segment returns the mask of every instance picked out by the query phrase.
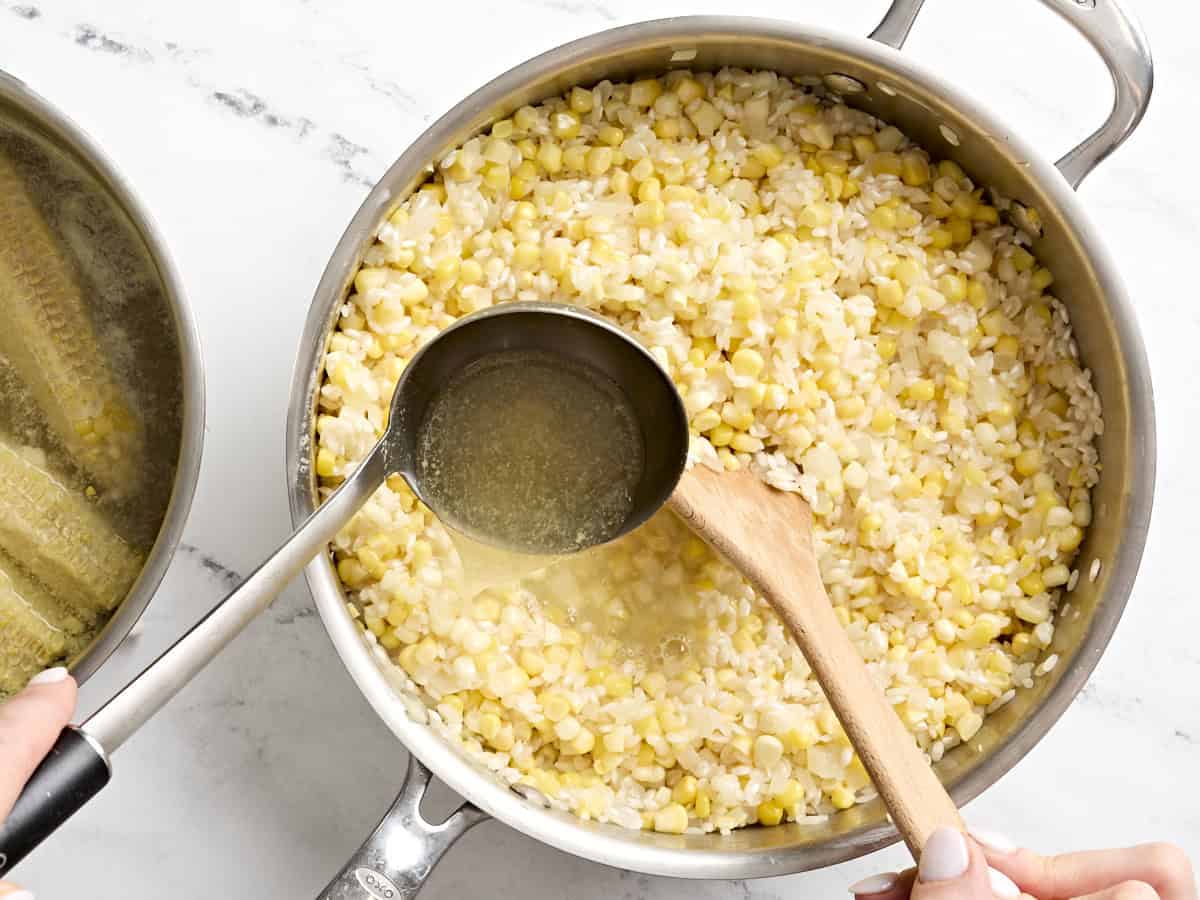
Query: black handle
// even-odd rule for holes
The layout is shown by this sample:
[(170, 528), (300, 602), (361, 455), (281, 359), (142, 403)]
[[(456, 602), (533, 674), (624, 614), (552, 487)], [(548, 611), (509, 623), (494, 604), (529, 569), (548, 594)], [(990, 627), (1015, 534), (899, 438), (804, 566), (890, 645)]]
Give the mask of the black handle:
[(6, 874), (107, 784), (111, 776), (109, 761), (102, 749), (80, 730), (69, 727), (61, 733), (51, 751), (35, 771), (18, 798), (12, 811), (0, 827), (0, 878)]

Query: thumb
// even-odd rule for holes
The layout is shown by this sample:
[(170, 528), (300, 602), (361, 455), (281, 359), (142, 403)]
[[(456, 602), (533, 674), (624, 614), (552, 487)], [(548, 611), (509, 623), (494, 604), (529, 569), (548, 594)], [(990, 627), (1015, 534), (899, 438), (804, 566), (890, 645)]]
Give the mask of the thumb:
[(962, 832), (944, 826), (936, 829), (929, 837), (923, 849), (918, 867), (918, 876), (910, 894), (911, 900), (994, 900), (997, 895), (990, 882), (987, 862), (982, 851), (973, 841), (969, 841)]
[[(27, 780), (50, 749), (73, 713), (76, 699), (76, 684), (65, 668), (55, 668), (43, 672), (33, 678), (25, 689), (0, 706), (0, 824), (6, 818)], [(0, 888), (0, 899), (5, 896)]]

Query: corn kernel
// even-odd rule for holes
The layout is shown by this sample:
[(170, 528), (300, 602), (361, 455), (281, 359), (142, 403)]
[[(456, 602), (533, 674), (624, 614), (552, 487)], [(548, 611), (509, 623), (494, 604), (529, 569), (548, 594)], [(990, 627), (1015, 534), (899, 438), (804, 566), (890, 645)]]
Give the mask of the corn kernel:
[(688, 815), (683, 806), (678, 803), (672, 803), (653, 814), (653, 830), (664, 833), (682, 834), (686, 831), (688, 823)]
[(760, 353), (752, 349), (743, 347), (736, 352), (731, 359), (731, 363), (735, 372), (740, 375), (750, 377), (757, 377), (765, 367), (765, 361)]
[(578, 115), (569, 111), (559, 111), (552, 114), (550, 118), (551, 131), (558, 140), (569, 140), (578, 136), (581, 125)]

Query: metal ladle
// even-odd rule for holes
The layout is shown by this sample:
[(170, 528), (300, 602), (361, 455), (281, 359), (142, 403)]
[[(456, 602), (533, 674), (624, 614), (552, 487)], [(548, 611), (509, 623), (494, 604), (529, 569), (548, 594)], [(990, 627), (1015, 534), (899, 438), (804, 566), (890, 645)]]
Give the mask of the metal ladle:
[(612, 323), (577, 308), (560, 305), (515, 303), (498, 306), (460, 320), (428, 344), (408, 363), (393, 395), (387, 431), (356, 470), (272, 557), (198, 624), (78, 729), (67, 729), (33, 777), (0, 832), (0, 876), (6, 872), (105, 785), (110, 778), (109, 756), (234, 638), (344, 526), (393, 472), (403, 475), (419, 498), (422, 494), (415, 463), (417, 437), (429, 403), (451, 376), (491, 353), (537, 349), (588, 364), (610, 377), (630, 401), (642, 430), (645, 459), (633, 506), (618, 536), (634, 529), (666, 503), (698, 534), (736, 566), (777, 611), (799, 645), (914, 856), (939, 824), (963, 828), (956, 807), (869, 673), (838, 621), (822, 584), (811, 537), (811, 512), (799, 496), (771, 489), (753, 474), (716, 472), (699, 465), (685, 472), (689, 436), (685, 408), (668, 376), (647, 351)]
[(0, 877), (6, 873), (106, 785), (111, 776), (110, 756), (235, 638), (340, 531), (392, 473), (402, 475), (419, 498), (425, 499), (417, 473), (415, 445), (429, 404), (453, 375), (490, 354), (516, 350), (538, 350), (590, 365), (611, 379), (629, 400), (643, 430), (644, 460), (642, 477), (635, 490), (633, 505), (617, 536), (638, 527), (666, 502), (686, 463), (688, 435), (685, 411), (669, 378), (647, 351), (610, 322), (577, 307), (537, 303), (508, 303), (460, 319), (423, 347), (405, 367), (392, 398), (386, 431), (359, 466), (271, 557), (199, 622), (82, 725), (65, 729), (27, 785), (0, 829)]

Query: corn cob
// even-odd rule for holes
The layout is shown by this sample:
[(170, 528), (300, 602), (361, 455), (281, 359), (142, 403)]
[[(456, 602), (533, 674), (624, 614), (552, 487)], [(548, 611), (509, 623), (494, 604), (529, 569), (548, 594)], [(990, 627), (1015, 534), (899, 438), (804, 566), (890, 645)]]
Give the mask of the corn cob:
[(0, 584), (7, 578), (15, 591), (37, 615), (66, 636), (68, 654), (72, 654), (82, 649), (101, 623), (102, 615), (99, 611), (82, 605), (67, 603), (68, 598), (58, 598), (13, 560), (0, 551)]
[(78, 466), (105, 490), (119, 492), (129, 489), (138, 470), (143, 444), (143, 428), (106, 361), (96, 335), (81, 288), (74, 277), (70, 263), (25, 188), (25, 184), (11, 162), (0, 155), (0, 306), (5, 316), (4, 327), (0, 329), (0, 350), (32, 392), (49, 426)]
[(44, 619), (26, 602), (7, 572), (0, 570), (0, 691), (17, 691), (31, 675), (63, 656), (67, 649), (67, 636)]
[(61, 601), (101, 614), (113, 610), (121, 601), (140, 571), (141, 557), (79, 493), (71, 490), (17, 449), (0, 440), (0, 548), (23, 565)]

